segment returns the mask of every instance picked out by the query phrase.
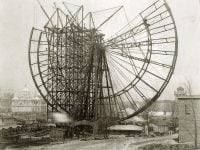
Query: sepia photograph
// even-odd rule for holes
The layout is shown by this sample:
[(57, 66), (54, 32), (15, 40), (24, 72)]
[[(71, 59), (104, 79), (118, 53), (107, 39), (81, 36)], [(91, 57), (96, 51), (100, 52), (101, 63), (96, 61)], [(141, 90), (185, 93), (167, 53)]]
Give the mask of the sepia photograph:
[(0, 150), (200, 150), (200, 38), (200, 0), (63, 0), (0, 0)]

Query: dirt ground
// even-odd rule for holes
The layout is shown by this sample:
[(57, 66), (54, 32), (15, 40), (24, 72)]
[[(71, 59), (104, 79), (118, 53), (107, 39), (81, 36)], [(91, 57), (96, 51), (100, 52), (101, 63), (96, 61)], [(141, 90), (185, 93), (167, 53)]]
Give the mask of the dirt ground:
[(140, 147), (147, 144), (154, 143), (162, 143), (173, 144), (177, 143), (172, 139), (177, 138), (178, 135), (173, 135), (169, 136), (160, 137), (152, 138), (145, 138), (147, 139), (130, 137), (120, 136), (111, 136), (110, 139), (104, 140), (92, 140), (84, 141), (76, 140), (66, 141), (55, 143), (55, 142), (48, 145), (36, 146), (23, 147), (18, 148), (10, 147), (6, 147), (5, 150), (137, 150), (139, 146)]

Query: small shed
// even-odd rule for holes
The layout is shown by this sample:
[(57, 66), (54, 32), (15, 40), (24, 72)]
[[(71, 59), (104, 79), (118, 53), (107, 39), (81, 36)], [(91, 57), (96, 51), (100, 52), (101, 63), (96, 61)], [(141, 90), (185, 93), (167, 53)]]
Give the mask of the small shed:
[(113, 134), (119, 134), (132, 135), (130, 134), (136, 135), (141, 134), (143, 131), (143, 127), (134, 125), (114, 125), (108, 128), (108, 130)]

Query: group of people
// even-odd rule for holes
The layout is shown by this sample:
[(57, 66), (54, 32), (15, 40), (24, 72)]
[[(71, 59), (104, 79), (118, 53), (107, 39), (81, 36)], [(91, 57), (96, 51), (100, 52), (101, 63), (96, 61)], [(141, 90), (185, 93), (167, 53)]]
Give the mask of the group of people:
[(67, 127), (65, 134), (66, 139), (67, 138), (71, 138), (71, 139), (75, 137), (79, 139), (80, 138), (84, 138), (85, 140), (86, 136), (86, 130), (84, 128), (78, 127)]

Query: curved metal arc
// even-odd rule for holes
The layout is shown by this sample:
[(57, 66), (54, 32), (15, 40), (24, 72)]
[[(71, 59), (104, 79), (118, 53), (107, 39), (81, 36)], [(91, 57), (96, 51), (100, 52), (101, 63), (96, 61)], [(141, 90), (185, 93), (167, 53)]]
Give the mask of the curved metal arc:
[(174, 30), (176, 39), (175, 46), (175, 51), (173, 60), (171, 69), (170, 70), (167, 76), (166, 81), (167, 82), (164, 82), (162, 86), (158, 92), (151, 100), (152, 101), (147, 102), (145, 106), (136, 111), (132, 114), (127, 116), (127, 117), (121, 119), (118, 121), (122, 121), (135, 116), (142, 112), (148, 108), (150, 106), (158, 99), (165, 88), (169, 82), (170, 79), (174, 71), (177, 58), (178, 52), (178, 37), (177, 30), (174, 18), (173, 17), (172, 13), (166, 1), (164, 0), (165, 1), (165, 5), (168, 10), (168, 11), (170, 14), (170, 15), (175, 27)]
[(46, 98), (43, 94), (39, 87), (37, 82), (35, 78), (35, 76), (33, 72), (32, 66), (31, 63), (32, 65), (31, 60), (31, 42), (34, 30), (36, 29), (34, 28), (32, 28), (30, 37), (29, 42), (29, 49), (28, 54), (29, 62), (29, 66), (33, 81), (34, 81), (34, 83), (40, 94), (47, 103), (47, 104), (51, 106), (51, 104)]

